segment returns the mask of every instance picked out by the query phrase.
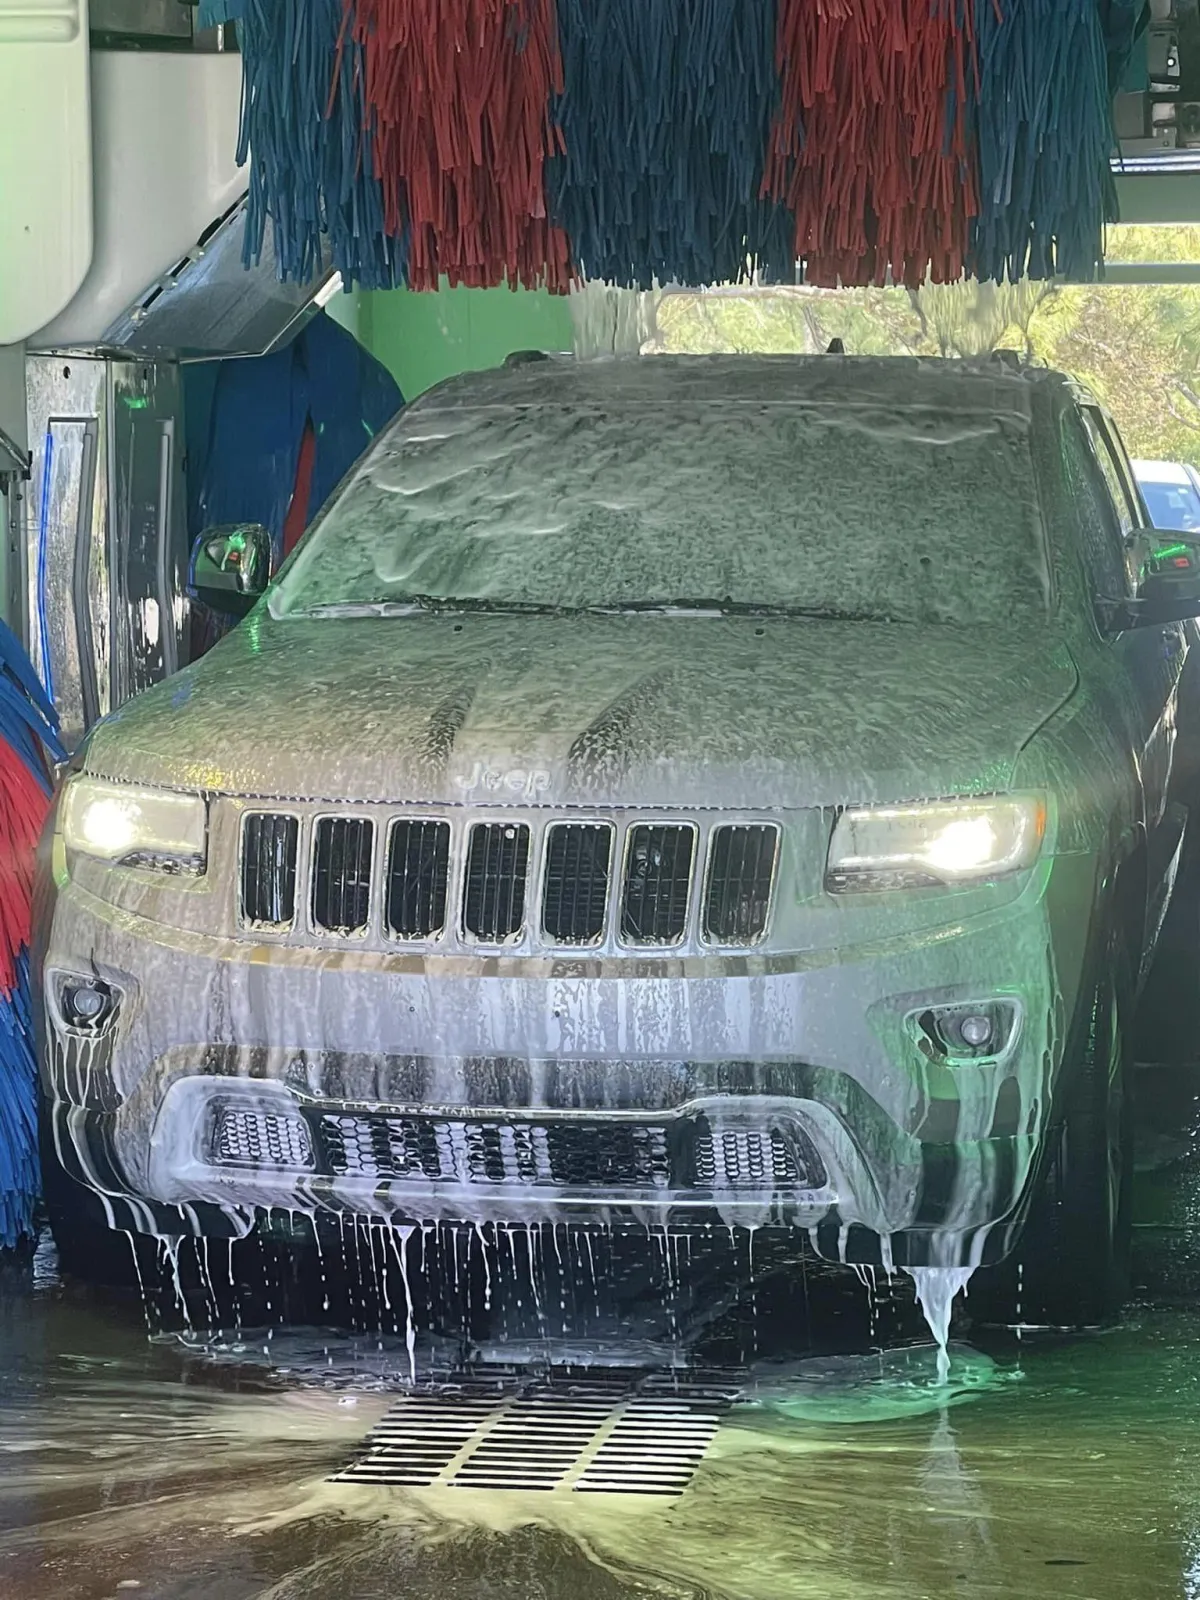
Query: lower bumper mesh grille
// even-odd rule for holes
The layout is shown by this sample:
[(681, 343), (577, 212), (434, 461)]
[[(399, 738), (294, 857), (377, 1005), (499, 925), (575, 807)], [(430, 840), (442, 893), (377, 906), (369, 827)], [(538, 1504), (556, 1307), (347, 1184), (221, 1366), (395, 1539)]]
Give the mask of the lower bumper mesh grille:
[(712, 1130), (702, 1121), (671, 1125), (633, 1122), (453, 1120), (326, 1113), (317, 1118), (317, 1138), (325, 1167), (333, 1176), (398, 1181), (421, 1178), (452, 1183), (531, 1185), (607, 1193), (625, 1190), (822, 1189), (828, 1178), (819, 1154), (802, 1130)]
[(708, 1133), (697, 1138), (694, 1149), (696, 1185), (703, 1188), (760, 1188), (777, 1186), (820, 1189), (828, 1182), (824, 1166), (811, 1143), (799, 1128), (785, 1135), (776, 1130), (728, 1129)]
[(419, 1118), (358, 1117), (327, 1114), (320, 1119), (320, 1140), (333, 1175), (398, 1179), (422, 1177), (456, 1182), (542, 1184), (590, 1189), (666, 1187), (670, 1173), (666, 1130), (638, 1124), (606, 1127), (592, 1125), (433, 1121)]
[(308, 1125), (298, 1117), (275, 1115), (267, 1112), (223, 1106), (218, 1110), (212, 1140), (212, 1155), (218, 1164), (252, 1168), (309, 1169), (313, 1164), (313, 1148)]

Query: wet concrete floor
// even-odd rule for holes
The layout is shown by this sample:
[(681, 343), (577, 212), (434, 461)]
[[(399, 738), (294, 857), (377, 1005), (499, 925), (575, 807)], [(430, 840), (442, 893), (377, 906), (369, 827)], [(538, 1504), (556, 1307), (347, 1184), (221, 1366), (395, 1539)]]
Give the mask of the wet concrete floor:
[[(1140, 1068), (1135, 1293), (1118, 1327), (1087, 1337), (974, 1344), (956, 1346), (950, 1400), (932, 1384), (932, 1356), (903, 1310), (876, 1319), (876, 1331), (910, 1346), (906, 1354), (858, 1356), (849, 1349), (802, 1362), (726, 1414), (691, 1484), (677, 1498), (442, 1487), (394, 1488), (330, 1482), (393, 1404), (409, 1360), (405, 1340), (296, 1331), (150, 1336), (140, 1302), (60, 1281), (50, 1249), (0, 1283), (0, 1600), (527, 1600), (789, 1600), (923, 1600), (946, 1596), (1038, 1600), (1200, 1600), (1200, 1065), (1200, 994), (1189, 948), (1177, 940), (1155, 981), (1143, 1052), (1165, 1064)], [(764, 1302), (761, 1347), (788, 1348), (787, 1312)], [(844, 1317), (849, 1301), (833, 1296), (828, 1315)]]

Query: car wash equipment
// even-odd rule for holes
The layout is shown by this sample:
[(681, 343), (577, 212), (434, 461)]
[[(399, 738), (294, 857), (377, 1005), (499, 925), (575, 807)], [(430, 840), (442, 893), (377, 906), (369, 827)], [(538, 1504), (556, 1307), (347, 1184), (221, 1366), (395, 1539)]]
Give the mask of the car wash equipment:
[(621, 285), (716, 284), (751, 277), (792, 281), (798, 257), (812, 283), (859, 284), (1096, 275), (1102, 256), (1104, 222), (1115, 217), (1109, 85), (1141, 21), (1130, 0), (645, 0), (219, 0), (223, 12), (240, 10), (245, 89), (243, 151), (251, 160), (250, 249), (270, 218), (287, 272), (311, 279), (326, 249), (345, 275), (435, 289), (444, 281), (482, 287), (505, 283), (565, 291), (580, 275)]
[(562, 133), (563, 153), (550, 164), (551, 207), (568, 232), (574, 258), (585, 278), (645, 290), (657, 283), (701, 284), (740, 281), (755, 273), (761, 281), (796, 281), (792, 219), (774, 197), (761, 197), (764, 160), (779, 97), (775, 66), (776, 0), (581, 0), (557, 0), (565, 84), (554, 111)]
[(452, 285), (482, 287), (501, 283), (566, 290), (573, 280), (567, 236), (547, 219), (544, 164), (559, 142), (549, 114), (551, 93), (562, 90), (562, 68), (553, 0), (356, 0), (355, 37), (363, 49), (367, 99), (374, 120), (376, 169), (382, 182), (388, 231), (408, 235), (408, 282), (416, 289), (436, 289), (444, 275)]
[(14, 634), (0, 621), (0, 1249), (11, 1249), (34, 1234), (34, 1209), (39, 1191), (37, 1143), (37, 1079), (33, 1037), (28, 958), (35, 853), (50, 804), (51, 788), (47, 776), (47, 754), (58, 760), (66, 756), (58, 741), (55, 714)]
[(405, 282), (405, 241), (402, 230), (385, 228), (383, 191), (376, 171), (372, 121), (365, 106), (362, 52), (340, 0), (226, 0), (221, 20), (237, 16), (243, 57), (243, 97), (237, 161), (250, 167), (244, 258), (248, 267), (260, 261), (266, 227), (270, 223), (278, 269), (284, 281), (309, 282), (331, 258), (346, 288), (384, 289)]
[(970, 222), (979, 208), (969, 102), (975, 72), (973, 0), (836, 0), (817, 6), (806, 0), (779, 0), (778, 59), (781, 101), (765, 175), (765, 191), (788, 204), (795, 215), (795, 255), (805, 261), (805, 281), (831, 286), (848, 285), (955, 281), (962, 276)]
[(980, 281), (1064, 278), (1073, 281), (1092, 281), (1102, 272), (1104, 224), (1117, 212), (1109, 159), (1114, 142), (1110, 106), (1108, 45), (1099, 0), (979, 0), (975, 0), (979, 70), (977, 127), (982, 199), (967, 268)]

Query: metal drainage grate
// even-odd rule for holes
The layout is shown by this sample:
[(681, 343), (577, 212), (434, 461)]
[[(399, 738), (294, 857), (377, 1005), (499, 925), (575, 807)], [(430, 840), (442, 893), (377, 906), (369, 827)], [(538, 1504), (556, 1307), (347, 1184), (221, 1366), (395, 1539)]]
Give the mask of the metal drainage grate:
[(536, 1384), (517, 1393), (498, 1397), (495, 1390), (415, 1393), (402, 1398), (370, 1437), (363, 1455), (331, 1481), (379, 1485), (678, 1496), (694, 1476), (736, 1391), (732, 1388), (680, 1385), (667, 1380), (619, 1388), (610, 1383)]

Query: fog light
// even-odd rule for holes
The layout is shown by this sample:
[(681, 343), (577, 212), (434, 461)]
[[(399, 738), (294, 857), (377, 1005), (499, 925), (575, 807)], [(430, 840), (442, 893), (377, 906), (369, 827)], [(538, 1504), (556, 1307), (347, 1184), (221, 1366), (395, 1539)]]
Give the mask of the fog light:
[(115, 1008), (115, 1002), (112, 990), (98, 979), (65, 982), (60, 991), (60, 1005), (63, 1017), (69, 1026), (88, 1031), (98, 1031), (110, 1018)]
[(922, 1051), (949, 1064), (992, 1061), (1004, 1055), (1013, 1046), (1019, 1026), (1020, 1008), (1015, 1000), (1006, 999), (935, 1007), (911, 1016), (910, 1027)]
[(959, 1031), (964, 1041), (973, 1048), (980, 1048), (990, 1043), (993, 1031), (992, 1021), (986, 1016), (981, 1014), (964, 1017), (959, 1026)]

